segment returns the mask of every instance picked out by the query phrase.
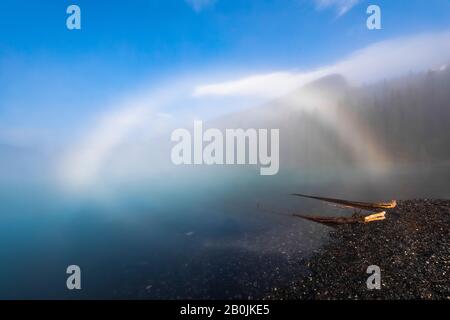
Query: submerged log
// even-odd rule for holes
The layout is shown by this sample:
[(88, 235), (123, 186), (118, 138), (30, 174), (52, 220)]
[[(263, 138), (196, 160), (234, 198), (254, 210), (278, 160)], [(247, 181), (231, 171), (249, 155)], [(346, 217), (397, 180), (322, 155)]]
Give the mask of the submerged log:
[(351, 201), (339, 199), (321, 197), (295, 193), (293, 196), (297, 196), (307, 198), (319, 200), (344, 206), (344, 207), (353, 208), (364, 210), (385, 209), (390, 209), (395, 208), (397, 204), (396, 200), (392, 200), (388, 202), (368, 203), (367, 202)]
[(311, 216), (296, 214), (292, 214), (292, 216), (297, 217), (318, 223), (333, 227), (337, 225), (350, 224), (360, 224), (358, 223), (366, 224), (371, 222), (384, 220), (386, 212), (384, 211), (379, 213), (375, 213), (367, 216), (363, 216), (341, 217), (331, 217)]
[[(296, 217), (333, 227), (345, 224), (365, 224), (377, 221), (385, 220), (386, 211), (376, 212), (372, 212), (367, 215), (361, 215), (360, 213), (356, 213), (352, 216), (348, 217), (333, 217), (315, 216), (299, 214), (281, 213), (265, 210), (272, 213)], [(354, 201), (306, 195), (297, 193), (292, 195), (301, 197), (314, 199), (339, 205), (348, 208), (363, 210), (390, 209), (395, 208), (397, 204), (396, 199), (388, 202), (381, 202), (373, 203)], [(260, 208), (259, 203), (256, 207)]]

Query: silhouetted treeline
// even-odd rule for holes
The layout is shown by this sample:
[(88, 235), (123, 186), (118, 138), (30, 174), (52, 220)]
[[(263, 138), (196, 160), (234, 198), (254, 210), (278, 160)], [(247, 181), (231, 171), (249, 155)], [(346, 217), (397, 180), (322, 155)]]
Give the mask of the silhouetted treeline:
[[(442, 163), (450, 161), (450, 67), (442, 70), (418, 74), (412, 74), (393, 80), (387, 80), (374, 84), (359, 86), (350, 86), (343, 77), (337, 75), (324, 78), (308, 85), (287, 96), (273, 101), (268, 104), (224, 117), (212, 123), (211, 126), (250, 128), (280, 128), (280, 160), (283, 165), (291, 167), (306, 166), (313, 168), (327, 167), (335, 169), (340, 166), (357, 165), (364, 167), (367, 156), (355, 157), (355, 153), (366, 153), (374, 143), (385, 153), (392, 164)], [(371, 136), (372, 140), (363, 141), (352, 138), (363, 133)], [(320, 101), (315, 106), (315, 100), (303, 99), (310, 96), (317, 97)], [(359, 142), (358, 148), (351, 144)], [(346, 135), (340, 134), (347, 130)]]
[(342, 107), (346, 107), (359, 116), (364, 124), (368, 126), (389, 152), (393, 159), (400, 161), (414, 162), (450, 160), (450, 67), (440, 71), (431, 71), (423, 74), (411, 75), (377, 84), (349, 90), (344, 98), (339, 102)]

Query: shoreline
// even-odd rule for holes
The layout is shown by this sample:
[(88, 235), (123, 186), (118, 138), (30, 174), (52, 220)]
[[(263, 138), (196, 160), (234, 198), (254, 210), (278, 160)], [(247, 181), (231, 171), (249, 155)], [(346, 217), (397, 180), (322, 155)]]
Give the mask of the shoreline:
[[(278, 288), (265, 298), (272, 300), (310, 300), (314, 299), (325, 300), (400, 300), (409, 299), (450, 300), (450, 200), (417, 199), (398, 201), (398, 206), (386, 213), (386, 220), (367, 224), (347, 225), (338, 226), (330, 232), (330, 241), (318, 252), (303, 262), (309, 271), (306, 275), (293, 280), (289, 288)], [(365, 273), (370, 265), (380, 266), (381, 272), (381, 290), (368, 290), (366, 280), (372, 274)]]

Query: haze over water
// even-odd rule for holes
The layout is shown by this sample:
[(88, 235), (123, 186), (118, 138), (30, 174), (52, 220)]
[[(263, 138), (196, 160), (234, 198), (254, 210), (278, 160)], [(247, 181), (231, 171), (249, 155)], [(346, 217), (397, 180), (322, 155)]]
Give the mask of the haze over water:
[[(311, 200), (292, 197), (291, 192), (361, 201), (450, 197), (450, 135), (447, 127), (450, 116), (450, 1), (377, 1), (382, 9), (382, 30), (367, 30), (366, 1), (186, 1), (182, 0), (113, 2), (105, 13), (104, 2), (78, 0), (83, 17), (81, 30), (66, 29), (66, 4), (43, 0), (15, 1), (1, 0), (0, 11), (0, 298), (262, 298), (274, 289), (292, 285), (292, 280), (307, 271), (304, 261), (328, 240), (329, 228), (285, 215), (281, 213), (348, 215), (353, 213)], [(192, 129), (193, 120), (204, 120), (205, 127), (223, 130), (227, 128), (280, 129), (280, 170), (276, 176), (260, 176), (260, 166), (175, 166), (170, 159), (172, 131), (178, 128)], [(82, 291), (66, 289), (66, 267), (73, 264), (81, 266)]]
[[(209, 298), (246, 297), (261, 297), (272, 288), (288, 285), (294, 271), (299, 272), (300, 259), (306, 257), (327, 240), (328, 228), (294, 218), (274, 215), (269, 211), (316, 213), (324, 215), (351, 214), (313, 201), (290, 197), (290, 192), (301, 192), (359, 200), (372, 200), (403, 199), (428, 196), (449, 197), (447, 169), (437, 167), (400, 171), (376, 180), (350, 168), (346, 171), (284, 172), (275, 178), (259, 177), (254, 169), (229, 169), (233, 174), (227, 175), (214, 169), (210, 177), (202, 178), (182, 174), (152, 183), (138, 183), (134, 185), (116, 185), (109, 201), (69, 196), (58, 190), (48, 181), (11, 185), (2, 184), (1, 197), (1, 240), (3, 244), (0, 253), (2, 264), (0, 297), (5, 298), (174, 298), (178, 297)], [(82, 269), (83, 291), (71, 292), (65, 289), (65, 268), (71, 264), (78, 264)]]

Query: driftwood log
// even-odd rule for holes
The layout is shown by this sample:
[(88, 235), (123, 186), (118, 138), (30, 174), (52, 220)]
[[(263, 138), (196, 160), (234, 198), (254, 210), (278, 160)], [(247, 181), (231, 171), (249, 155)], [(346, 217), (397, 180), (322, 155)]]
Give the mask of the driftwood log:
[(382, 202), (372, 203), (353, 201), (338, 199), (313, 196), (301, 194), (296, 193), (291, 195), (296, 196), (307, 198), (323, 201), (340, 205), (344, 207), (350, 208), (354, 208), (363, 210), (386, 209), (390, 209), (395, 208), (397, 204), (396, 200), (392, 200), (388, 202)]
[(363, 216), (341, 217), (329, 217), (311, 216), (296, 214), (292, 214), (292, 216), (302, 218), (311, 221), (329, 226), (333, 226), (345, 224), (360, 224), (358, 223), (366, 224), (371, 222), (384, 220), (386, 212), (384, 210), (383, 212), (371, 214), (372, 215)]
[[(345, 224), (355, 224), (360, 223), (365, 224), (376, 221), (380, 221), (385, 219), (386, 211), (378, 212), (367, 215), (355, 214), (350, 217), (331, 217), (311, 216), (299, 214), (292, 214), (292, 216), (323, 224), (329, 226), (333, 226)], [(392, 200), (388, 202), (380, 202), (372, 203), (346, 200), (306, 195), (297, 193), (291, 195), (307, 198), (323, 201), (339, 205), (346, 208), (350, 208), (362, 210), (387, 209), (395, 208), (397, 204), (396, 200)]]

